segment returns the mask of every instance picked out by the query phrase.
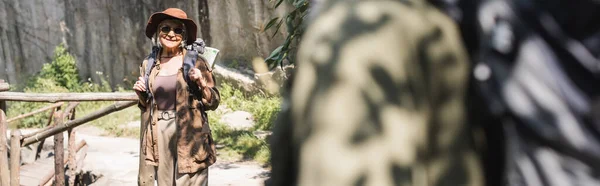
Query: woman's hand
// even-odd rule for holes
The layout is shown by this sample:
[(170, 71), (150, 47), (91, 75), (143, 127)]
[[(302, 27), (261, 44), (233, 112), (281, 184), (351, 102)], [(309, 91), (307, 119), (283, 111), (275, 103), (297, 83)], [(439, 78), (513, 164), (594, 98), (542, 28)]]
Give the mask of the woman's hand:
[(138, 93), (144, 92), (146, 91), (145, 82), (144, 78), (140, 76), (134, 85), (133, 88), (136, 92), (136, 93), (140, 94)]
[(205, 78), (202, 76), (201, 72), (198, 68), (194, 68), (190, 70), (189, 73), (190, 80), (193, 80), (191, 81), (196, 82), (196, 84), (202, 88), (203, 88), (207, 87), (207, 83)]

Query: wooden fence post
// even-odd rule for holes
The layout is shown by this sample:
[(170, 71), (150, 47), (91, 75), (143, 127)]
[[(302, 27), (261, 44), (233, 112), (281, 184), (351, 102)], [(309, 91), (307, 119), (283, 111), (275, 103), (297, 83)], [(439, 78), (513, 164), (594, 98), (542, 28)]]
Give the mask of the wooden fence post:
[(6, 102), (2, 100), (0, 100), (0, 110), (6, 111)]
[(11, 140), (11, 160), (10, 164), (11, 186), (19, 186), (20, 184), (20, 169), (21, 163), (20, 165), (21, 159), (21, 134), (20, 130), (16, 129), (12, 131)]
[[(2, 79), (0, 79), (0, 92), (4, 91), (9, 90), (9, 84), (7, 83)], [(6, 112), (6, 102), (4, 100), (0, 100), (0, 110), (2, 110)]]
[(6, 116), (3, 110), (0, 110), (0, 164), (5, 166), (0, 166), (0, 186), (9, 186), (10, 184), (10, 175), (9, 170), (7, 165), (9, 165), (8, 160), (8, 155), (6, 132), (8, 123), (6, 121)]
[(24, 138), (22, 146), (26, 146), (39, 141), (55, 134), (66, 131), (70, 128), (73, 128), (81, 125), (114, 112), (124, 109), (131, 106), (133, 106), (138, 103), (134, 101), (128, 101), (126, 102), (118, 102), (114, 104), (101, 109), (82, 117), (71, 121), (68, 121), (54, 127), (47, 128), (37, 132), (32, 133), (31, 137)]
[[(64, 186), (65, 184), (64, 163), (64, 141), (64, 135), (63, 137), (64, 132), (59, 132), (54, 135), (54, 149), (55, 155), (54, 159), (55, 163), (55, 186)], [(63, 113), (62, 111), (57, 113), (54, 117), (54, 121), (56, 127), (62, 125), (63, 121)]]
[[(75, 182), (76, 167), (77, 162), (76, 160), (75, 133), (75, 128), (72, 128), (68, 130), (69, 134), (68, 139), (68, 154), (69, 180), (68, 185), (70, 186), (74, 186)], [(73, 120), (75, 117), (75, 105), (70, 111), (71, 107), (67, 108), (66, 112), (70, 112), (69, 120)]]
[(68, 132), (68, 164), (69, 172), (68, 176), (69, 176), (68, 184), (69, 186), (73, 186), (74, 185), (75, 177), (75, 168), (76, 164), (75, 153), (75, 130), (73, 129), (69, 129)]
[(0, 92), (0, 100), (11, 101), (16, 101), (39, 102), (49, 102), (54, 103), (62, 101), (136, 101), (139, 99), (135, 92), (125, 93), (67, 93), (35, 93), (13, 92)]
[[(8, 165), (8, 149), (6, 148), (7, 144), (7, 139), (6, 132), (8, 125), (7, 118), (5, 114), (6, 108), (6, 103), (4, 100), (0, 100), (0, 156), (0, 164)], [(10, 183), (9, 177), (10, 175), (8, 168), (8, 166), (0, 166), (0, 186), (8, 186)], [(2, 79), (0, 79), (0, 92), (5, 91), (9, 89), (9, 85)]]
[[(40, 185), (49, 185), (51, 181), (55, 174), (56, 173), (52, 170), (45, 176), (44, 176), (39, 184)], [(78, 145), (76, 148), (76, 153), (80, 151), (83, 147), (87, 147), (87, 144), (85, 140), (82, 140)], [(67, 163), (65, 160), (64, 163)]]
[[(37, 161), (41, 156), (41, 152), (43, 149), (43, 145), (44, 147), (45, 140), (41, 140), (38, 145), (36, 149), (35, 156), (35, 160)], [(53, 120), (54, 114), (56, 112), (57, 108), (55, 108), (50, 112), (49, 117), (49, 118), (45, 126), (50, 126)]]
[(0, 91), (5, 91), (9, 90), (10, 86), (9, 88), (9, 84), (5, 81), (6, 80), (0, 79)]
[[(8, 119), (7, 122), (9, 122), (9, 123), (17, 120), (31, 116), (45, 111), (59, 107), (63, 104), (64, 104), (63, 102), (59, 102), (54, 104), (53, 104), (37, 110), (33, 111), (29, 113), (24, 114)], [(24, 136), (26, 136), (25, 134)]]

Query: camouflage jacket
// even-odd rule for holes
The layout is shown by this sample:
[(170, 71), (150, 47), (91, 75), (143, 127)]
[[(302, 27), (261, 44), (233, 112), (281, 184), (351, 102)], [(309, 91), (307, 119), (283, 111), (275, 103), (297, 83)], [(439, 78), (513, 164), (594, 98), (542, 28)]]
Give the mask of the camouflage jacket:
[[(220, 100), (220, 96), (215, 84), (215, 80), (205, 61), (199, 59), (195, 67), (201, 70), (203, 76), (207, 79), (212, 95), (210, 100), (203, 99), (198, 101), (188, 90), (188, 85), (184, 79), (182, 67), (177, 73), (176, 92), (176, 118), (177, 128), (176, 132), (177, 148), (177, 165), (179, 173), (194, 173), (211, 165), (216, 161), (216, 151), (206, 113), (206, 110), (213, 110), (218, 107)], [(156, 124), (158, 120), (157, 115), (157, 106), (153, 100), (141, 97), (138, 105), (142, 112), (141, 123), (141, 153), (145, 158), (147, 164), (157, 166), (160, 158), (158, 155), (157, 128)], [(151, 71), (149, 81), (149, 90), (152, 90), (154, 79), (159, 73), (160, 69), (155, 65)], [(147, 62), (145, 59), (140, 68), (140, 74), (144, 75)]]
[(282, 112), (274, 126), (271, 139), (272, 159), (272, 176), (266, 182), (266, 186), (293, 185), (414, 185), (431, 186), (454, 185), (483, 185), (482, 168), (470, 139), (470, 131), (466, 122), (465, 93), (468, 77), (468, 57), (462, 43), (458, 29), (452, 20), (430, 4), (422, 1), (359, 1), (325, 0), (316, 8), (300, 43), (294, 76), (284, 94)]

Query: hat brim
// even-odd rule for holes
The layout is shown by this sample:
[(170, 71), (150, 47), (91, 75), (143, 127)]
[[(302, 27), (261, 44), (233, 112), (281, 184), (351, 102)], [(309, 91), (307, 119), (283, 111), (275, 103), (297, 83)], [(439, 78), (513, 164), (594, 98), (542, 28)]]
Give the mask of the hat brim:
[(186, 32), (187, 37), (186, 44), (191, 44), (196, 41), (197, 26), (195, 22), (193, 20), (189, 19), (182, 19), (160, 12), (151, 15), (148, 21), (145, 31), (146, 35), (148, 38), (152, 38), (155, 33), (156, 33), (158, 25), (159, 24), (163, 21), (169, 19), (173, 19), (178, 20), (183, 22), (185, 26)]

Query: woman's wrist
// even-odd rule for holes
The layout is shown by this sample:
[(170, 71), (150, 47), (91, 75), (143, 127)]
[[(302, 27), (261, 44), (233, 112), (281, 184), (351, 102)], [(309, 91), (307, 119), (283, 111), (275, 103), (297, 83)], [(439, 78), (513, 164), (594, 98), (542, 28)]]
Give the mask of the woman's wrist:
[(206, 83), (203, 83), (201, 79), (197, 79), (199, 80), (195, 80), (197, 81), (195, 82), (199, 88), (203, 89), (207, 87)]
[(212, 98), (212, 93), (209, 87), (201, 87), (201, 91), (202, 89), (204, 99), (209, 100), (210, 100), (211, 96)]

